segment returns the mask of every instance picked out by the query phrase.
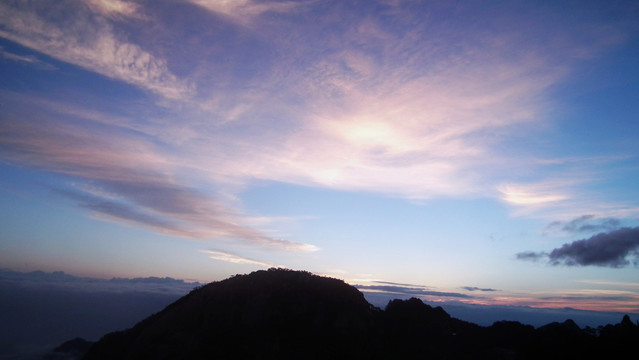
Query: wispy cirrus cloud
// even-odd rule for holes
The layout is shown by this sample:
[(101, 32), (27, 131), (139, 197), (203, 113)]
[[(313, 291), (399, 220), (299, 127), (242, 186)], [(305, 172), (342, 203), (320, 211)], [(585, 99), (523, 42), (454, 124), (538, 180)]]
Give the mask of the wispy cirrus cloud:
[(171, 172), (179, 168), (173, 163), (174, 159), (140, 137), (118, 134), (117, 140), (112, 139), (108, 141), (86, 128), (50, 121), (28, 122), (6, 119), (0, 129), (0, 150), (8, 160), (41, 168), (80, 179), (84, 185), (68, 189), (56, 189), (57, 193), (61, 194), (104, 219), (147, 227), (164, 234), (199, 239), (233, 238), (266, 248), (288, 251), (313, 251), (318, 249), (311, 245), (276, 239), (241, 223), (242, 216), (227, 205), (179, 181)]
[(505, 185), (498, 188), (499, 192), (503, 194), (503, 200), (514, 205), (531, 206), (542, 206), (567, 200), (572, 197), (561, 190), (559, 185), (548, 183), (541, 183), (539, 184), (529, 184), (525, 185), (521, 184), (513, 185)]
[[(513, 214), (517, 216), (526, 216), (552, 220), (544, 231), (548, 234), (559, 231), (567, 232), (607, 230), (611, 230), (619, 226), (620, 219), (636, 217), (639, 212), (639, 208), (630, 203), (623, 201), (615, 201), (602, 197), (600, 193), (593, 191), (591, 184), (597, 181), (596, 166), (592, 166), (589, 173), (585, 175), (583, 171), (566, 169), (562, 170), (562, 177), (545, 179), (534, 182), (513, 182), (501, 184), (496, 187), (498, 197), (505, 203), (511, 205)], [(584, 216), (585, 208), (590, 213)]]
[(242, 23), (247, 23), (254, 17), (258, 16), (263, 13), (270, 12), (287, 12), (299, 6), (304, 3), (293, 1), (265, 1), (243, 0), (187, 0), (190, 2), (211, 11), (229, 16), (236, 19)]
[(20, 55), (4, 50), (2, 46), (0, 46), (0, 57), (9, 60), (33, 66), (39, 69), (46, 70), (55, 70), (56, 67), (48, 63), (41, 60), (36, 57), (31, 55), (27, 56)]
[(597, 285), (608, 286), (624, 288), (629, 288), (633, 289), (635, 288), (639, 288), (639, 282), (629, 282), (617, 281), (595, 280), (581, 280), (580, 282), (588, 284), (593, 284)]
[[(88, 2), (91, 13), (100, 15), (89, 23), (86, 8), (67, 21), (77, 21), (73, 34), (45, 13), (45, 6), (5, 8), (5, 31), (1, 35), (58, 58), (173, 99), (183, 99), (188, 110), (178, 115), (183, 129), (194, 135), (195, 141), (184, 143), (181, 149), (190, 167), (213, 179), (243, 182), (259, 179), (347, 190), (367, 191), (414, 199), (425, 199), (440, 196), (475, 196), (494, 193), (495, 182), (501, 182), (505, 172), (512, 171), (514, 159), (499, 153), (497, 145), (527, 126), (533, 129), (551, 106), (545, 92), (567, 74), (569, 60), (581, 56), (589, 43), (580, 38), (578, 52), (569, 40), (577, 34), (567, 32), (562, 38), (572, 46), (520, 41), (532, 38), (526, 31), (508, 33), (499, 37), (474, 22), (458, 29), (439, 21), (415, 22), (412, 9), (386, 4), (376, 9), (389, 18), (382, 22), (372, 8), (318, 6), (317, 2), (274, 2), (195, 0), (189, 2), (217, 13), (265, 17), (296, 9), (295, 15), (275, 22), (265, 21), (257, 29), (239, 30), (234, 23), (220, 22), (218, 31), (227, 30), (233, 44), (211, 31), (190, 37), (188, 44), (180, 44), (167, 32), (161, 52), (179, 68), (193, 68), (183, 79), (173, 74), (164, 58), (153, 54), (153, 48), (119, 36), (120, 22), (108, 20), (108, 14), (130, 15), (138, 13), (159, 16), (172, 10), (162, 5), (153, 14), (138, 2), (95, 0)], [(507, 202), (515, 204), (550, 204), (566, 198), (564, 193), (536, 194), (515, 184), (502, 191)], [(509, 20), (505, 16), (496, 26), (509, 29)], [(434, 6), (432, 12), (445, 14), (450, 8)], [(172, 50), (183, 49), (192, 56), (180, 56)], [(600, 50), (602, 42), (594, 42), (592, 53)], [(212, 169), (208, 164), (212, 161), (219, 165)], [(259, 56), (259, 64), (249, 59)], [(609, 34), (588, 36), (615, 37)]]
[[(462, 52), (428, 36), (429, 28), (420, 28), (402, 33), (370, 18), (361, 18), (350, 13), (329, 13), (326, 18), (336, 17), (345, 21), (337, 33), (313, 22), (295, 23), (304, 34), (325, 34), (321, 37), (309, 35), (305, 42), (288, 35), (269, 38), (275, 48), (294, 49), (290, 56), (275, 58), (271, 67), (251, 81), (251, 98), (241, 92), (237, 97), (247, 100), (232, 117), (232, 123), (248, 123), (248, 133), (262, 133), (261, 137), (245, 137), (242, 142), (227, 141), (224, 145), (235, 150), (233, 163), (222, 168), (246, 177), (349, 190), (360, 190), (418, 199), (440, 196), (464, 196), (486, 193), (487, 187), (510, 162), (494, 153), (495, 134), (508, 134), (517, 125), (533, 123), (547, 108), (538, 101), (546, 89), (561, 78), (563, 72), (540, 64), (541, 59), (507, 59), (508, 45), (493, 43), (478, 52), (471, 40), (464, 44)], [(278, 122), (273, 129), (264, 129), (249, 118), (277, 116)], [(276, 25), (262, 30), (261, 36), (282, 34), (285, 30)], [(220, 153), (214, 146), (204, 153)], [(299, 64), (288, 64), (292, 57)], [(301, 14), (302, 21), (311, 15)]]
[[(89, 9), (95, 9), (100, 14), (133, 14), (137, 6), (132, 3), (120, 1), (90, 1), (88, 10), (81, 2), (69, 0), (51, 2), (26, 2), (10, 4), (6, 3), (0, 4), (0, 36), (63, 61), (76, 65), (105, 76), (137, 86), (170, 99), (183, 99), (192, 92), (192, 86), (178, 77), (170, 71), (165, 60), (155, 56), (138, 45), (119, 38), (114, 28), (107, 18), (94, 15)], [(66, 12), (70, 15), (64, 18), (54, 17), (59, 12)]]
[(136, 16), (140, 5), (132, 1), (120, 0), (86, 0), (85, 3), (91, 10), (97, 13), (107, 16)]
[(257, 265), (267, 267), (273, 267), (276, 266), (270, 263), (249, 258), (238, 255), (234, 253), (224, 251), (216, 250), (202, 250), (202, 252), (208, 254), (211, 259), (238, 264), (246, 264)]
[[(106, 111), (79, 109), (61, 101), (48, 123), (34, 111), (2, 124), (3, 148), (12, 161), (75, 177), (101, 190), (96, 193), (81, 187), (65, 194), (85, 208), (104, 217), (193, 237), (236, 237), (254, 243), (310, 251), (315, 247), (271, 238), (245, 225), (248, 219), (203, 193), (235, 193), (257, 180), (376, 193), (411, 199), (442, 197), (494, 196), (525, 209), (575, 205), (574, 180), (559, 184), (544, 163), (527, 158), (502, 151), (504, 144), (539, 130), (553, 104), (547, 93), (570, 73), (571, 63), (601, 51), (619, 37), (613, 26), (607, 33), (560, 28), (549, 11), (531, 20), (548, 26), (520, 26), (517, 8), (509, 8), (500, 18), (476, 17), (477, 7), (429, 6), (429, 21), (418, 18), (413, 8), (383, 3), (368, 7), (339, 2), (276, 2), (201, 0), (157, 5), (119, 0), (0, 3), (0, 36), (36, 51), (171, 100), (173, 112), (165, 118), (113, 116)], [(539, 182), (519, 183), (521, 173), (538, 171)], [(445, 20), (451, 15), (478, 19), (455, 26)], [(120, 108), (131, 104), (113, 97)], [(187, 182), (179, 174), (187, 172), (193, 181)], [(251, 27), (244, 20), (258, 19)], [(100, 194), (117, 194), (115, 200)]]

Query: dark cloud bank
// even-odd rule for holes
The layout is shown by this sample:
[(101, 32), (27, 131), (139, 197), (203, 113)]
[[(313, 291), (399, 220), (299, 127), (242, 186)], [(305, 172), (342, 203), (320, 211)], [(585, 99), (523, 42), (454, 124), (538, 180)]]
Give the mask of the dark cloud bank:
[(554, 265), (581, 266), (593, 266), (612, 267), (617, 268), (632, 265), (637, 266), (639, 263), (639, 227), (631, 228), (627, 227), (605, 233), (600, 233), (589, 238), (578, 240), (571, 243), (567, 243), (558, 248), (554, 249), (550, 252), (539, 252), (527, 251), (516, 254), (517, 259), (534, 261), (547, 260), (549, 264)]

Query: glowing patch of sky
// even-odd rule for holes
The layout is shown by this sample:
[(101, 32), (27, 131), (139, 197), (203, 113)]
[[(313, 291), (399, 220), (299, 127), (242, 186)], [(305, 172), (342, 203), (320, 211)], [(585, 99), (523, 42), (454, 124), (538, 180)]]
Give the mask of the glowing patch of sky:
[(433, 286), (450, 291), (466, 286), (500, 289), (501, 294), (482, 294), (488, 299), (538, 299), (562, 291), (578, 294), (586, 279), (593, 291), (598, 281), (628, 282), (636, 272), (636, 249), (621, 253), (629, 259), (627, 267), (552, 266), (539, 255), (594, 234), (639, 225), (637, 174), (638, 52), (637, 5), (630, 1), (569, 3), (484, 2), (336, 1), (228, 1), (207, 0), (142, 2), (119, 0), (4, 2), (0, 6), (0, 148), (2, 179), (2, 263), (14, 267), (124, 276), (158, 275), (207, 281), (275, 264), (353, 279), (373, 279)]

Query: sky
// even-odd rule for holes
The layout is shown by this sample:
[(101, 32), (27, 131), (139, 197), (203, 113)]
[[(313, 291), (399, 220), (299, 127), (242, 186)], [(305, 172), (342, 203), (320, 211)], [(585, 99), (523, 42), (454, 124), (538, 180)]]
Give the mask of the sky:
[(190, 282), (207, 282), (270, 267), (287, 267), (339, 278), (369, 291), (416, 295), (431, 301), (458, 301), (469, 304), (514, 305), (639, 313), (639, 66), (639, 5), (634, 1), (416, 1), (98, 0), (0, 1), (0, 268), (15, 271), (63, 271), (74, 276), (100, 278), (170, 277)]

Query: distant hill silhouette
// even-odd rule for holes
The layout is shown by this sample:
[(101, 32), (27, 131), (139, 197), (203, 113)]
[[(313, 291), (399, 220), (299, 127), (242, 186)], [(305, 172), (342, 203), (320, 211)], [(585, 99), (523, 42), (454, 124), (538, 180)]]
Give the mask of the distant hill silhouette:
[(271, 269), (237, 276), (197, 288), (179, 300), (127, 330), (107, 334), (90, 348), (83, 358), (88, 360), (109, 359), (390, 359), (406, 358), (427, 359), (567, 359), (608, 358), (628, 353), (636, 354), (639, 341), (639, 326), (625, 316), (620, 324), (594, 329), (581, 329), (571, 320), (561, 323), (552, 323), (537, 329), (517, 322), (497, 322), (489, 327), (483, 327), (453, 318), (440, 307), (434, 308), (416, 299), (390, 301), (384, 311), (370, 305), (358, 290), (340, 280), (317, 276), (310, 273), (281, 269)]
[(43, 360), (70, 360), (81, 359), (88, 350), (92, 345), (94, 343), (85, 340), (81, 338), (75, 338), (65, 342), (54, 349), (48, 353), (44, 355)]

